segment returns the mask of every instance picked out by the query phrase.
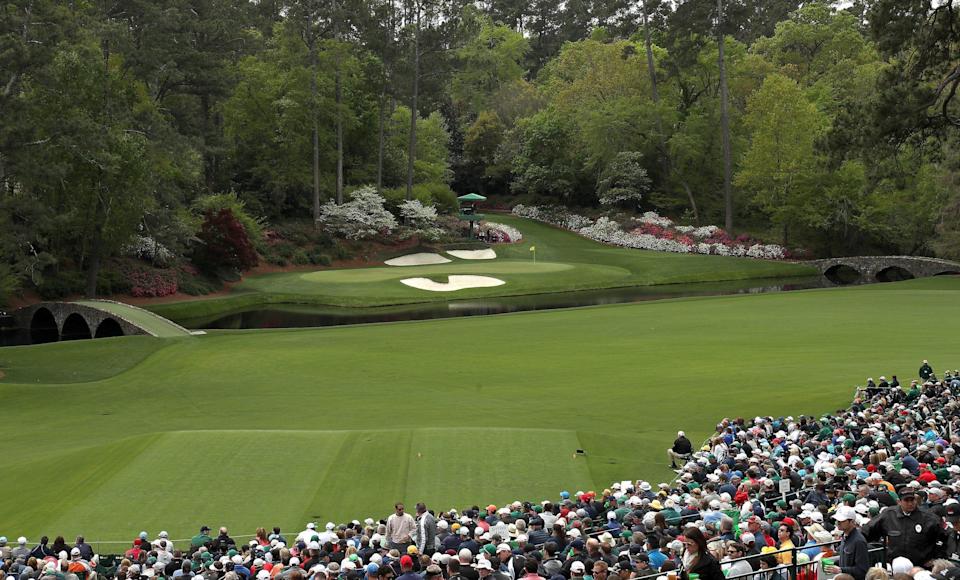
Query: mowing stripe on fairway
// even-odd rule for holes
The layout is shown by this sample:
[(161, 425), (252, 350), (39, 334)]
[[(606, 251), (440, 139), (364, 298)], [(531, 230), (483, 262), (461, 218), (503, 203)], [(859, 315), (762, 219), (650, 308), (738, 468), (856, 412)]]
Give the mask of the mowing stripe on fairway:
[[(2, 366), (21, 383), (0, 381), (0, 397), (9, 411), (0, 427), (8, 469), (0, 516), (17, 534), (109, 534), (108, 539), (131, 537), (141, 529), (193, 534), (200, 523), (230, 525), (234, 534), (250, 533), (259, 525), (298, 528), (315, 516), (332, 520), (385, 516), (396, 500), (422, 500), (440, 509), (485, 502), (556, 498), (560, 488), (600, 487), (624, 479), (668, 480), (665, 451), (679, 428), (700, 442), (721, 417), (820, 413), (848, 405), (854, 385), (880, 373), (910, 379), (924, 357), (937, 369), (960, 362), (960, 351), (930, 326), (960, 317), (960, 278), (873, 287), (680, 300), (498, 316), (304, 330), (235, 332), (185, 339), (152, 339), (163, 345), (145, 358), (122, 359), (126, 339), (1, 350)], [(97, 382), (53, 384), (76, 379), (75, 365), (102, 364)], [(576, 447), (588, 450), (586, 458), (572, 456)], [(47, 382), (38, 388), (30, 373)]]

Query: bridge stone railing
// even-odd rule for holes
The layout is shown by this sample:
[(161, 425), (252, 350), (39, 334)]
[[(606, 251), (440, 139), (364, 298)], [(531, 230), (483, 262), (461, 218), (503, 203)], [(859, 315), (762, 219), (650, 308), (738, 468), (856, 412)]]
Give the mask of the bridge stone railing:
[(909, 256), (852, 256), (817, 260), (813, 260), (806, 263), (817, 268), (820, 273), (824, 275), (835, 268), (845, 266), (857, 271), (863, 279), (875, 280), (883, 272), (892, 268), (899, 268), (916, 278), (927, 277), (943, 274), (960, 274), (960, 263), (936, 258)]

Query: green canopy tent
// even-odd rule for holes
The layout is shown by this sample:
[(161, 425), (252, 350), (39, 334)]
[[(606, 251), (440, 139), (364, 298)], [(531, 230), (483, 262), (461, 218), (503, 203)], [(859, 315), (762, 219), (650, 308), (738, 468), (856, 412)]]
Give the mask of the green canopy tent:
[(482, 214), (476, 213), (476, 203), (480, 201), (485, 201), (487, 197), (474, 193), (470, 193), (457, 197), (460, 206), (459, 215), (459, 219), (469, 222), (469, 231), (468, 236), (472, 238), (474, 234), (474, 222), (478, 223), (486, 217)]

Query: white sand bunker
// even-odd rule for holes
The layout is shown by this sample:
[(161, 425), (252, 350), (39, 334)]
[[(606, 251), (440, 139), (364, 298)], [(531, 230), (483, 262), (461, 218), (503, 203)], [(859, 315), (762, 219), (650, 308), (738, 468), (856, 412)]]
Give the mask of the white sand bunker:
[(505, 281), (493, 277), (470, 275), (450, 275), (447, 283), (439, 283), (427, 278), (412, 278), (400, 280), (403, 284), (418, 289), (437, 292), (447, 292), (465, 289), (474, 288), (493, 287), (505, 284)]
[(452, 260), (435, 253), (416, 253), (395, 258), (385, 261), (385, 264), (391, 266), (411, 266), (430, 265), (448, 263)]
[(448, 254), (460, 259), (473, 260), (482, 260), (495, 259), (497, 256), (493, 249), (484, 249), (480, 250), (452, 250), (445, 252)]

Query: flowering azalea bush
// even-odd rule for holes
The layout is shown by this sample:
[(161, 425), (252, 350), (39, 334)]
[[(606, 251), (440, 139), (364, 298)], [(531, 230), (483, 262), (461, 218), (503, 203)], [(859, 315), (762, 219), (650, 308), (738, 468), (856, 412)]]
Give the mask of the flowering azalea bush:
[(548, 223), (571, 230), (596, 241), (624, 247), (668, 252), (747, 257), (776, 260), (787, 258), (788, 254), (783, 247), (773, 244), (764, 244), (745, 235), (734, 238), (717, 226), (696, 227), (675, 225), (673, 221), (654, 212), (645, 212), (641, 217), (631, 218), (637, 225), (628, 231), (624, 230), (619, 222), (604, 216), (595, 220), (569, 212), (566, 208), (558, 207), (525, 206), (519, 203), (513, 210), (514, 215)]
[(352, 193), (350, 201), (338, 205), (332, 200), (324, 204), (321, 208), (321, 215), (318, 221), (331, 233), (355, 240), (390, 234), (398, 226), (395, 217), (384, 206), (385, 201), (383, 197), (377, 194), (375, 188), (371, 186), (363, 186)]
[(123, 248), (123, 252), (129, 256), (133, 256), (145, 261), (148, 261), (154, 264), (161, 265), (169, 264), (174, 260), (175, 256), (173, 252), (150, 236), (137, 235), (132, 242)]
[(486, 229), (489, 233), (491, 242), (502, 243), (513, 243), (521, 241), (523, 237), (520, 231), (512, 227), (505, 224), (494, 222), (483, 222), (481, 228)]
[(130, 294), (135, 297), (161, 297), (175, 294), (178, 290), (178, 274), (175, 270), (143, 269), (138, 268), (125, 273), (130, 286)]
[(440, 239), (444, 232), (442, 228), (438, 226), (438, 214), (436, 208), (433, 204), (425, 205), (418, 199), (404, 200), (398, 207), (401, 216), (409, 229), (409, 233), (417, 235), (424, 239), (435, 241)]

